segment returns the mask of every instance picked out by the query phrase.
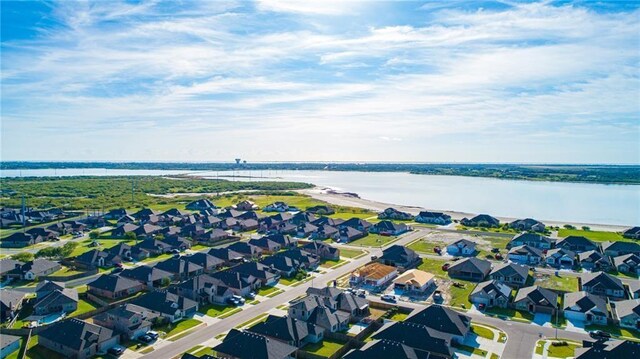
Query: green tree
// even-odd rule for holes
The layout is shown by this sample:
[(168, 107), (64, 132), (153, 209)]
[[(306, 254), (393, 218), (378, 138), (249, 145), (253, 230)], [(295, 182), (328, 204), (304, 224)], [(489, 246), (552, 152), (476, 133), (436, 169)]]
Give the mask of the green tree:
[(137, 240), (137, 235), (133, 232), (127, 232), (126, 234), (125, 232), (124, 238), (130, 240)]
[(94, 239), (98, 239), (100, 235), (100, 232), (98, 230), (94, 230), (89, 233), (89, 238)]
[(12, 259), (23, 262), (28, 262), (33, 260), (35, 256), (34, 255), (33, 253), (26, 252), (22, 252), (11, 256)]

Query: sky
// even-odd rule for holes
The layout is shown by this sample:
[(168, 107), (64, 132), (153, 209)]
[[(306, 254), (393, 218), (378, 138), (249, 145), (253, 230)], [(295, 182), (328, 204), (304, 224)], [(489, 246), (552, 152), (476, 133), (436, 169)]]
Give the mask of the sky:
[(115, 1), (1, 2), (1, 161), (232, 161), (235, 157), (253, 161), (398, 161), (406, 162), (640, 163), (640, 2), (636, 1), (290, 1)]

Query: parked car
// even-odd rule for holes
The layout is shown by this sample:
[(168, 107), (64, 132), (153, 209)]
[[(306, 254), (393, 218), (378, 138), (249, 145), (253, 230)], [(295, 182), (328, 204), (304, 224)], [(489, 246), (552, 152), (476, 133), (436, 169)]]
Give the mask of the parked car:
[(611, 339), (611, 337), (612, 337), (610, 333), (599, 330), (594, 330), (596, 331), (591, 331), (589, 332), (589, 336), (595, 339)]
[(480, 303), (479, 305), (478, 303), (478, 308), (479, 310), (483, 310), (485, 309), (485, 305), (484, 303)]
[(177, 249), (172, 249), (170, 252), (170, 253), (175, 254), (180, 254), (180, 251)]
[(356, 294), (357, 296), (362, 298), (366, 298), (366, 291), (361, 289), (359, 290), (357, 290)]
[(397, 301), (395, 296), (393, 295), (384, 295), (380, 297), (382, 300), (387, 302), (396, 303)]
[(153, 341), (154, 339), (148, 334), (144, 334), (138, 338), (138, 340), (144, 343), (148, 343), (147, 344)]
[(121, 347), (117, 346), (108, 349), (107, 352), (112, 355), (119, 356), (123, 354), (124, 353), (124, 349)]
[(236, 301), (240, 304), (244, 304), (245, 303), (245, 299), (238, 295), (234, 295), (229, 299), (232, 299)]
[(439, 290), (435, 290), (433, 294), (433, 297), (435, 301), (442, 301), (443, 297), (442, 296), (442, 292)]
[(145, 334), (149, 336), (154, 340), (159, 338), (159, 333), (158, 333), (155, 331), (150, 331)]
[(442, 265), (442, 269), (443, 271), (447, 271), (449, 269), (450, 265), (449, 263), (446, 263)]
[(251, 299), (255, 299), (256, 297), (256, 293), (252, 292), (250, 292), (249, 294), (248, 292), (247, 298)]
[(371, 255), (371, 260), (374, 261), (378, 259), (378, 256), (373, 255), (372, 257)]

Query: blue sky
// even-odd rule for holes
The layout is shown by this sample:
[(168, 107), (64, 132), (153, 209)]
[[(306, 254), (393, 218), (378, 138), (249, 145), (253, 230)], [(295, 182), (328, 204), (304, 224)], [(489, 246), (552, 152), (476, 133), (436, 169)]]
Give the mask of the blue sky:
[(191, 161), (228, 161), (238, 157), (253, 161), (344, 161), (640, 163), (640, 2), (552, 1), (537, 2), (491, 1), (366, 1), (269, 1), (122, 1), (0, 2), (2, 17), (1, 67), (2, 71), (2, 160)]

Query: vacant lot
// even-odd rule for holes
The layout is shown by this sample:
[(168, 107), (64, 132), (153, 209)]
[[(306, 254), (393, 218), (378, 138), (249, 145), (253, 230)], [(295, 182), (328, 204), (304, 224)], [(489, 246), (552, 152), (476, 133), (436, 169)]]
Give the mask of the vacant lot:
[(543, 287), (551, 289), (555, 289), (564, 291), (569, 292), (573, 292), (578, 291), (578, 277), (572, 277), (568, 276), (544, 275), (536, 274), (534, 284)]
[(558, 230), (558, 237), (577, 236), (583, 236), (590, 239), (594, 241), (617, 241), (624, 240), (631, 241), (626, 239), (619, 233), (614, 232), (598, 231), (588, 231), (576, 229), (563, 229)]

